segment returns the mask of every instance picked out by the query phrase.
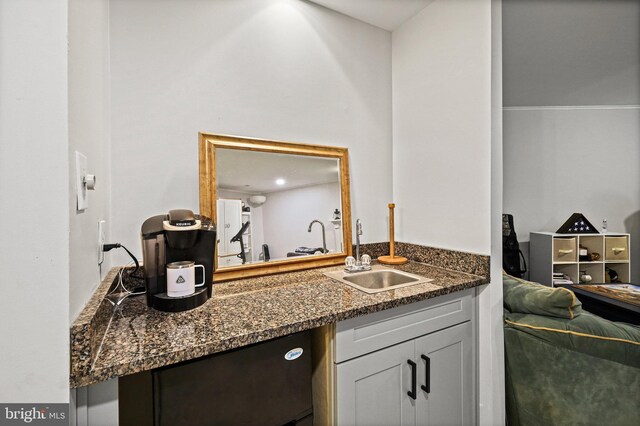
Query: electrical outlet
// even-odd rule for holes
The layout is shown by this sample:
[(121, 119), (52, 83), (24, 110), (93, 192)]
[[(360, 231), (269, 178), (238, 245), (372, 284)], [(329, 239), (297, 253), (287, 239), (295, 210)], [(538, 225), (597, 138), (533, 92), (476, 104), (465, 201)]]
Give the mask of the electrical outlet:
[(103, 247), (106, 240), (105, 236), (106, 232), (106, 221), (101, 219), (98, 223), (98, 265), (101, 265), (104, 261), (104, 254)]
[(83, 181), (84, 176), (86, 176), (87, 172), (87, 157), (76, 150), (75, 154), (76, 158), (76, 177), (77, 207), (77, 211), (82, 211), (88, 208), (88, 203), (87, 190), (86, 186)]

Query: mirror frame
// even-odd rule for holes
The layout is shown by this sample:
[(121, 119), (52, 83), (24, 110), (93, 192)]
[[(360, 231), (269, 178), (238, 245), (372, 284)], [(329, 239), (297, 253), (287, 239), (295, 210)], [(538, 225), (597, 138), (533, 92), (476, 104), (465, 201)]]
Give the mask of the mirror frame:
[(200, 214), (216, 222), (217, 213), (216, 192), (216, 149), (220, 148), (286, 154), (334, 158), (339, 159), (343, 233), (344, 251), (340, 253), (278, 260), (260, 263), (231, 266), (218, 269), (218, 259), (215, 255), (215, 265), (214, 282), (219, 282), (237, 279), (343, 264), (346, 257), (352, 255), (351, 218), (350, 201), (350, 186), (347, 148), (286, 142), (226, 135), (203, 133), (199, 133), (199, 188)]

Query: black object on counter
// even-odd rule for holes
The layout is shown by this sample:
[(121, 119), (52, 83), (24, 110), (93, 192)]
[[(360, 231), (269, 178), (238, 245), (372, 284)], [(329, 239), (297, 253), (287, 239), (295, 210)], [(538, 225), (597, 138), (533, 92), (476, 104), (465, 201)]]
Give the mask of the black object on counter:
[[(216, 232), (215, 225), (209, 220), (195, 215), (189, 210), (172, 210), (166, 215), (159, 215), (148, 218), (142, 225), (141, 234), (144, 264), (143, 265), (146, 291), (147, 305), (158, 310), (170, 312), (178, 312), (195, 308), (205, 303), (212, 296), (212, 283), (213, 277), (216, 240)], [(178, 261), (191, 261), (204, 266), (204, 285), (196, 290), (193, 294), (181, 297), (169, 297), (167, 293), (166, 264)], [(203, 279), (199, 267), (196, 271), (196, 281), (200, 283)]]

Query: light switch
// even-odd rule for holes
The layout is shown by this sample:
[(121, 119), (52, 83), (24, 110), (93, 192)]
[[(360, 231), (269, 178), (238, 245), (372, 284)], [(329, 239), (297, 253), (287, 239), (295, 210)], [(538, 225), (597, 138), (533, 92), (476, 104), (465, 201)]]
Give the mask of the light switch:
[(86, 186), (83, 181), (84, 176), (86, 176), (87, 172), (87, 157), (76, 150), (75, 154), (76, 156), (76, 180), (77, 202), (77, 211), (82, 211), (88, 208), (88, 203), (87, 190)]

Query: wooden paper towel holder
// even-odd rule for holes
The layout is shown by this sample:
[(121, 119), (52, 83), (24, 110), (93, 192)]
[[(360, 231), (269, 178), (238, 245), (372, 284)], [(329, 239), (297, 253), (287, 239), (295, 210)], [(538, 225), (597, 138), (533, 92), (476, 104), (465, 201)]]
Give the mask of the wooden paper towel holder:
[(390, 255), (386, 256), (381, 256), (377, 258), (378, 262), (385, 264), (394, 265), (399, 265), (407, 263), (408, 259), (404, 257), (399, 256), (395, 256), (394, 226), (394, 213), (395, 203), (388, 203), (389, 211), (389, 218), (390, 240)]

